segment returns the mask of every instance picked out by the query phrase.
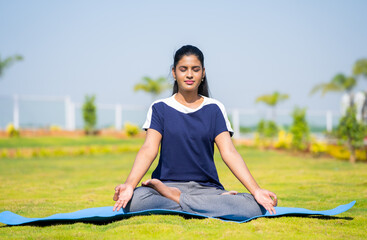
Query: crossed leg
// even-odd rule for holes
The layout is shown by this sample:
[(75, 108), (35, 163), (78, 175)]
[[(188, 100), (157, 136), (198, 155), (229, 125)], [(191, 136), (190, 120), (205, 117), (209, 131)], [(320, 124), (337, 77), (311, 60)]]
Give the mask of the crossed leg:
[[(177, 188), (168, 186), (157, 179), (151, 179), (142, 183), (143, 186), (152, 188), (164, 197), (169, 199), (181, 206), (184, 211), (215, 217), (219, 217), (229, 219), (242, 219), (260, 215), (265, 213), (265, 209), (257, 203), (251, 194), (245, 193), (238, 193), (234, 191), (225, 192), (220, 194), (205, 194), (206, 190), (197, 190), (202, 192), (202, 194), (196, 194), (192, 195), (186, 192), (182, 192)], [(221, 195), (227, 195), (225, 196), (219, 196)]]
[(159, 180), (157, 179), (150, 179), (142, 183), (143, 186), (150, 187), (154, 189), (158, 192), (163, 196), (174, 201), (179, 204), (179, 200), (180, 198), (181, 192), (178, 188), (174, 187), (169, 187), (167, 186)]
[[(181, 192), (178, 188), (174, 187), (169, 187), (157, 179), (150, 179), (142, 183), (143, 186), (151, 187), (157, 191), (163, 196), (174, 201), (179, 204), (180, 202), (180, 198)], [(235, 191), (230, 191), (226, 192), (221, 194), (222, 195), (235, 195), (239, 192)]]

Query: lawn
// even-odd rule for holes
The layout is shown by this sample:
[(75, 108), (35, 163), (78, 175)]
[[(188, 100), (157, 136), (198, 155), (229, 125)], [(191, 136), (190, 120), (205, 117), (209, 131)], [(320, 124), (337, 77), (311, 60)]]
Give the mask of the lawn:
[[(82, 223), (53, 225), (44, 227), (30, 226), (18, 226), (10, 227), (0, 224), (0, 239), (7, 239), (48, 239), (52, 238), (63, 239), (85, 238), (92, 239), (256, 239), (266, 238), (277, 239), (361, 239), (366, 237), (365, 228), (367, 224), (367, 165), (363, 163), (351, 164), (347, 162), (328, 158), (316, 158), (296, 156), (290, 154), (239, 147), (238, 150), (244, 158), (259, 185), (278, 194), (279, 206), (303, 207), (315, 210), (330, 209), (353, 200), (357, 201), (356, 205), (350, 210), (334, 217), (294, 217), (262, 218), (241, 224), (211, 219), (185, 219), (179, 216), (167, 216), (159, 215), (134, 217), (104, 225), (98, 225)], [(0, 159), (0, 212), (8, 210), (27, 217), (43, 217), (57, 213), (70, 212), (93, 207), (110, 206), (114, 204), (112, 199), (114, 187), (125, 180), (133, 163), (136, 152), (125, 152), (127, 153), (70, 157)], [(215, 159), (221, 182), (229, 190), (246, 191), (227, 168), (216, 150)], [(38, 143), (45, 147), (58, 145), (67, 146), (69, 141), (60, 139), (46, 144), (39, 139)], [(101, 144), (123, 144), (125, 140), (112, 140), (94, 139)], [(23, 142), (23, 147), (39, 146), (31, 139)], [(19, 146), (16, 141), (12, 144), (0, 141), (1, 148)], [(86, 145), (93, 140), (76, 140), (78, 145)], [(148, 179), (157, 162), (143, 179)], [(143, 140), (136, 138), (134, 144), (141, 145)]]
[(87, 137), (77, 137), (73, 138), (59, 137), (32, 137), (10, 138), (0, 138), (0, 149), (5, 148), (16, 148), (25, 147), (29, 148), (36, 147), (44, 147), (79, 146), (102, 145), (108, 145), (131, 144), (140, 144), (143, 140), (139, 138), (124, 139), (120, 139), (112, 137), (107, 137), (89, 136)]

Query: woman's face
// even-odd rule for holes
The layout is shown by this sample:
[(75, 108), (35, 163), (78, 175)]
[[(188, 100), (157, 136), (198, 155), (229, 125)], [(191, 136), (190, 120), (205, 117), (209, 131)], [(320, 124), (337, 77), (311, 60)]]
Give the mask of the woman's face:
[(201, 83), (201, 82), (205, 75), (205, 68), (203, 68), (201, 63), (197, 57), (198, 56), (192, 55), (186, 56), (185, 54), (177, 64), (176, 68), (172, 70), (173, 77), (176, 79), (178, 86), (179, 91), (198, 91), (198, 88)]

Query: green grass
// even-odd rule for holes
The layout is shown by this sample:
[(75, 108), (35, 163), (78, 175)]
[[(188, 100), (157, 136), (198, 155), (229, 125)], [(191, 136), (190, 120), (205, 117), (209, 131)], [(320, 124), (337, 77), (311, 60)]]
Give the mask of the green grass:
[[(260, 186), (275, 192), (279, 198), (279, 206), (304, 207), (316, 210), (330, 209), (353, 200), (357, 201), (356, 205), (350, 210), (335, 217), (296, 217), (262, 218), (241, 224), (211, 219), (185, 219), (179, 216), (168, 215), (138, 216), (104, 225), (98, 225), (82, 223), (53, 225), (45, 227), (29, 226), (18, 226), (10, 227), (0, 224), (0, 239), (73, 239), (77, 238), (100, 239), (258, 239), (266, 238), (270, 239), (362, 239), (366, 237), (365, 228), (367, 221), (367, 165), (363, 163), (352, 165), (344, 161), (322, 158), (317, 159), (297, 156), (276, 152), (270, 152), (238, 147), (240, 152)], [(0, 212), (8, 210), (26, 217), (43, 217), (57, 213), (70, 212), (93, 207), (110, 206), (114, 204), (112, 198), (114, 187), (125, 180), (132, 166), (136, 152), (128, 153), (78, 157), (15, 159), (0, 159)], [(229, 171), (216, 151), (215, 159), (222, 184), (229, 190), (246, 191)], [(156, 162), (144, 179), (148, 179), (157, 162)], [(142, 144), (142, 140), (137, 140), (137, 144)], [(52, 144), (62, 144), (56, 141)]]
[(101, 145), (110, 145), (117, 144), (115, 145), (126, 144), (141, 144), (143, 140), (140, 138), (120, 139), (112, 137), (85, 136), (83, 137), (68, 138), (64, 137), (24, 137), (16, 138), (18, 137), (10, 138), (0, 138), (0, 148), (10, 148), (33, 147), (46, 147), (67, 146), (78, 146)]

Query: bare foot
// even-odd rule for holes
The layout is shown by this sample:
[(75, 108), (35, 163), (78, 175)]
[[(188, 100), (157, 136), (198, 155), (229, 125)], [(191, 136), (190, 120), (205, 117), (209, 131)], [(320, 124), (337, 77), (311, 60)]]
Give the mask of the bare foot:
[(239, 193), (236, 191), (230, 191), (226, 192), (221, 194), (222, 195), (236, 195)]
[(159, 192), (161, 195), (178, 203), (179, 205), (180, 194), (181, 196), (181, 191), (177, 188), (173, 187), (169, 187), (167, 186), (159, 180), (157, 179), (150, 179), (142, 183), (143, 186), (151, 187), (152, 188)]

